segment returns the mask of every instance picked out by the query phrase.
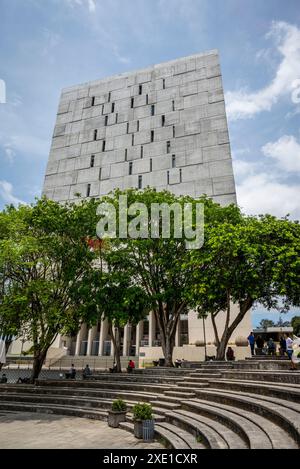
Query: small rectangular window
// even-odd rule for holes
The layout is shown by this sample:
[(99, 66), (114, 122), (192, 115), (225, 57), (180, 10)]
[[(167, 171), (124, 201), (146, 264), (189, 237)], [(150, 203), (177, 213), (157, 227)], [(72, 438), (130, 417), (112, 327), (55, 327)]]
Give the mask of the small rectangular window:
[(167, 183), (169, 186), (169, 171), (167, 171)]
[(118, 121), (118, 113), (116, 113), (115, 118), (115, 122), (117, 125)]
[(93, 96), (91, 102), (91, 106), (94, 106), (95, 102), (95, 96)]
[(102, 145), (102, 152), (106, 151), (105, 150), (105, 146), (106, 142), (107, 141), (103, 140)]
[(139, 175), (138, 178), (138, 189), (142, 189), (142, 175)]
[(141, 146), (141, 148), (140, 157), (143, 158), (143, 146)]
[(142, 85), (139, 85), (139, 95), (143, 94), (142, 93)]
[(90, 195), (91, 188), (91, 184), (88, 184), (87, 187), (86, 196), (89, 197)]
[(139, 120), (137, 120), (137, 131), (139, 131)]
[(127, 158), (128, 152), (126, 147), (125, 152), (125, 161), (127, 161)]
[(133, 163), (131, 162), (129, 162), (129, 175), (133, 175), (132, 174)]
[(135, 107), (134, 106), (134, 99), (132, 96), (131, 101), (131, 108)]
[(127, 122), (127, 126), (126, 131), (127, 135), (129, 132), (129, 122)]
[(104, 112), (104, 105), (102, 105), (102, 109), (101, 113), (103, 116)]
[(111, 92), (109, 92), (108, 95), (108, 102), (110, 102), (111, 98)]
[(99, 180), (101, 180), (102, 168), (99, 168)]
[(107, 126), (108, 122), (108, 117), (106, 114), (105, 119), (104, 125)]
[(175, 168), (176, 164), (176, 158), (174, 154), (172, 156), (172, 168)]
[(111, 110), (112, 114), (114, 111), (115, 107), (115, 103), (112, 103)]
[(175, 111), (175, 102), (173, 99), (172, 104), (172, 111)]
[(152, 172), (152, 158), (150, 158), (150, 172)]
[(182, 170), (180, 167), (179, 174), (180, 178), (180, 182), (182, 182)]
[(165, 115), (162, 115), (161, 118), (161, 123), (162, 127), (165, 126)]
[(167, 153), (170, 153), (170, 149), (171, 145), (170, 146), (170, 141), (167, 141), (166, 145), (167, 149)]
[(175, 127), (173, 124), (173, 138), (175, 138)]
[(134, 134), (132, 134), (132, 147), (134, 144)]
[(151, 142), (154, 142), (154, 130), (151, 130)]
[(147, 106), (149, 102), (149, 98), (147, 93), (146, 95), (146, 104)]
[(165, 89), (165, 79), (163, 79), (163, 89)]
[(97, 129), (94, 130), (93, 139), (94, 141), (97, 140)]
[(95, 157), (95, 155), (91, 155), (90, 163), (90, 167), (94, 167)]
[(151, 106), (151, 116), (154, 116), (155, 114), (155, 106), (153, 103)]

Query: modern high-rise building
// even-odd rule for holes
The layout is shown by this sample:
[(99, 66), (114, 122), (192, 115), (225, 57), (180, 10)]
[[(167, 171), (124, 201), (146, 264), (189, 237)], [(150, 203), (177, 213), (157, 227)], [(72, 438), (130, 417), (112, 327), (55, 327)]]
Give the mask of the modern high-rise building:
[[(207, 52), (152, 66), (148, 68), (82, 84), (63, 89), (60, 100), (43, 190), (43, 194), (52, 199), (63, 202), (104, 195), (115, 189), (155, 187), (159, 190), (167, 189), (178, 195), (190, 195), (196, 198), (205, 194), (223, 205), (236, 202), (236, 196), (218, 51)], [(152, 360), (162, 356), (159, 334), (153, 313), (137, 326), (126, 325), (122, 339), (124, 355), (138, 355), (145, 360)], [(89, 330), (83, 325), (78, 335), (72, 339), (60, 338), (57, 347), (65, 346), (72, 355), (111, 355), (113, 351), (105, 320)], [(198, 359), (203, 357), (203, 348), (194, 344), (203, 339), (203, 323), (192, 310), (188, 315), (182, 316), (177, 331), (174, 358)], [(232, 341), (237, 337), (247, 337), (252, 326), (248, 315), (235, 331)], [(214, 354), (214, 335), (210, 320), (206, 319), (206, 340), (210, 345), (210, 355)], [(238, 349), (245, 357), (245, 349)]]

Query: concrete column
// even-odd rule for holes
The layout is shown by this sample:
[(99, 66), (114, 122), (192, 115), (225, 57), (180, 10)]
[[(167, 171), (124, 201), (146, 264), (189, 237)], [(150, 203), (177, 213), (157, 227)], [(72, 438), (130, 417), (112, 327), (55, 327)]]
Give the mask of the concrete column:
[(125, 358), (128, 354), (129, 337), (129, 333), (131, 333), (131, 328), (127, 323), (124, 328), (123, 346), (123, 355)]
[(76, 342), (75, 351), (75, 355), (79, 355), (80, 351), (80, 349), (82, 337), (84, 330), (84, 325), (82, 324), (80, 329), (77, 335)]
[(107, 336), (108, 328), (108, 323), (107, 319), (105, 319), (101, 321), (101, 324), (99, 338), (99, 346), (98, 355), (101, 356), (103, 355), (104, 342)]
[(90, 356), (92, 351), (92, 343), (97, 334), (97, 326), (93, 326), (93, 327), (89, 329), (88, 334), (87, 354), (87, 356)]
[(111, 351), (110, 356), (113, 357), (114, 357), (114, 345), (112, 339), (111, 342)]
[(177, 324), (177, 326), (175, 336), (175, 346), (178, 347), (180, 346), (180, 317)]
[(139, 352), (140, 344), (141, 339), (143, 330), (143, 321), (140, 321), (136, 326), (136, 356), (139, 356)]
[(155, 328), (156, 324), (154, 312), (150, 312), (149, 315), (149, 347), (153, 346), (153, 342), (155, 335)]

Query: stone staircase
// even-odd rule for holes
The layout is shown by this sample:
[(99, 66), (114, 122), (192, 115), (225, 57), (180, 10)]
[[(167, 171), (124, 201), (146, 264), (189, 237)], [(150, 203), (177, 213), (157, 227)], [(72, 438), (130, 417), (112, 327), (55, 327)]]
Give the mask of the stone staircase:
[(155, 368), (135, 371), (131, 374), (123, 374), (100, 373), (93, 376), (94, 380), (38, 380), (36, 385), (0, 385), (0, 411), (31, 411), (70, 415), (103, 420), (107, 420), (107, 411), (114, 399), (121, 398), (126, 401), (128, 408), (127, 421), (120, 425), (122, 429), (133, 432), (132, 406), (138, 402), (148, 402), (152, 404), (154, 413), (156, 437), (168, 448), (183, 449), (203, 449), (207, 448), (220, 449), (263, 449), (282, 448), (291, 449), (300, 447), (300, 372), (288, 372), (285, 368), (272, 370), (255, 368), (252, 360), (250, 369), (237, 363), (215, 363), (208, 362), (191, 369), (177, 369)]

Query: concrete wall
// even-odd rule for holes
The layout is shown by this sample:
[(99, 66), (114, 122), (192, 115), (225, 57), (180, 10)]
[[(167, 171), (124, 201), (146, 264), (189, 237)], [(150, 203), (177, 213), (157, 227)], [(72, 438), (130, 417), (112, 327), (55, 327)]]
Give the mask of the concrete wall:
[[(142, 187), (150, 186), (169, 190), (177, 194), (187, 194), (197, 197), (204, 193), (223, 204), (236, 201), (235, 190), (218, 52), (215, 50), (153, 66), (146, 69), (91, 82), (62, 90), (44, 184), (43, 193), (50, 198), (60, 201), (77, 199), (75, 193), (85, 197), (90, 183), (90, 197), (106, 194), (115, 188), (138, 187), (138, 177), (142, 175)], [(91, 168), (91, 155), (94, 155), (94, 164)], [(132, 163), (132, 175), (128, 171)]]

